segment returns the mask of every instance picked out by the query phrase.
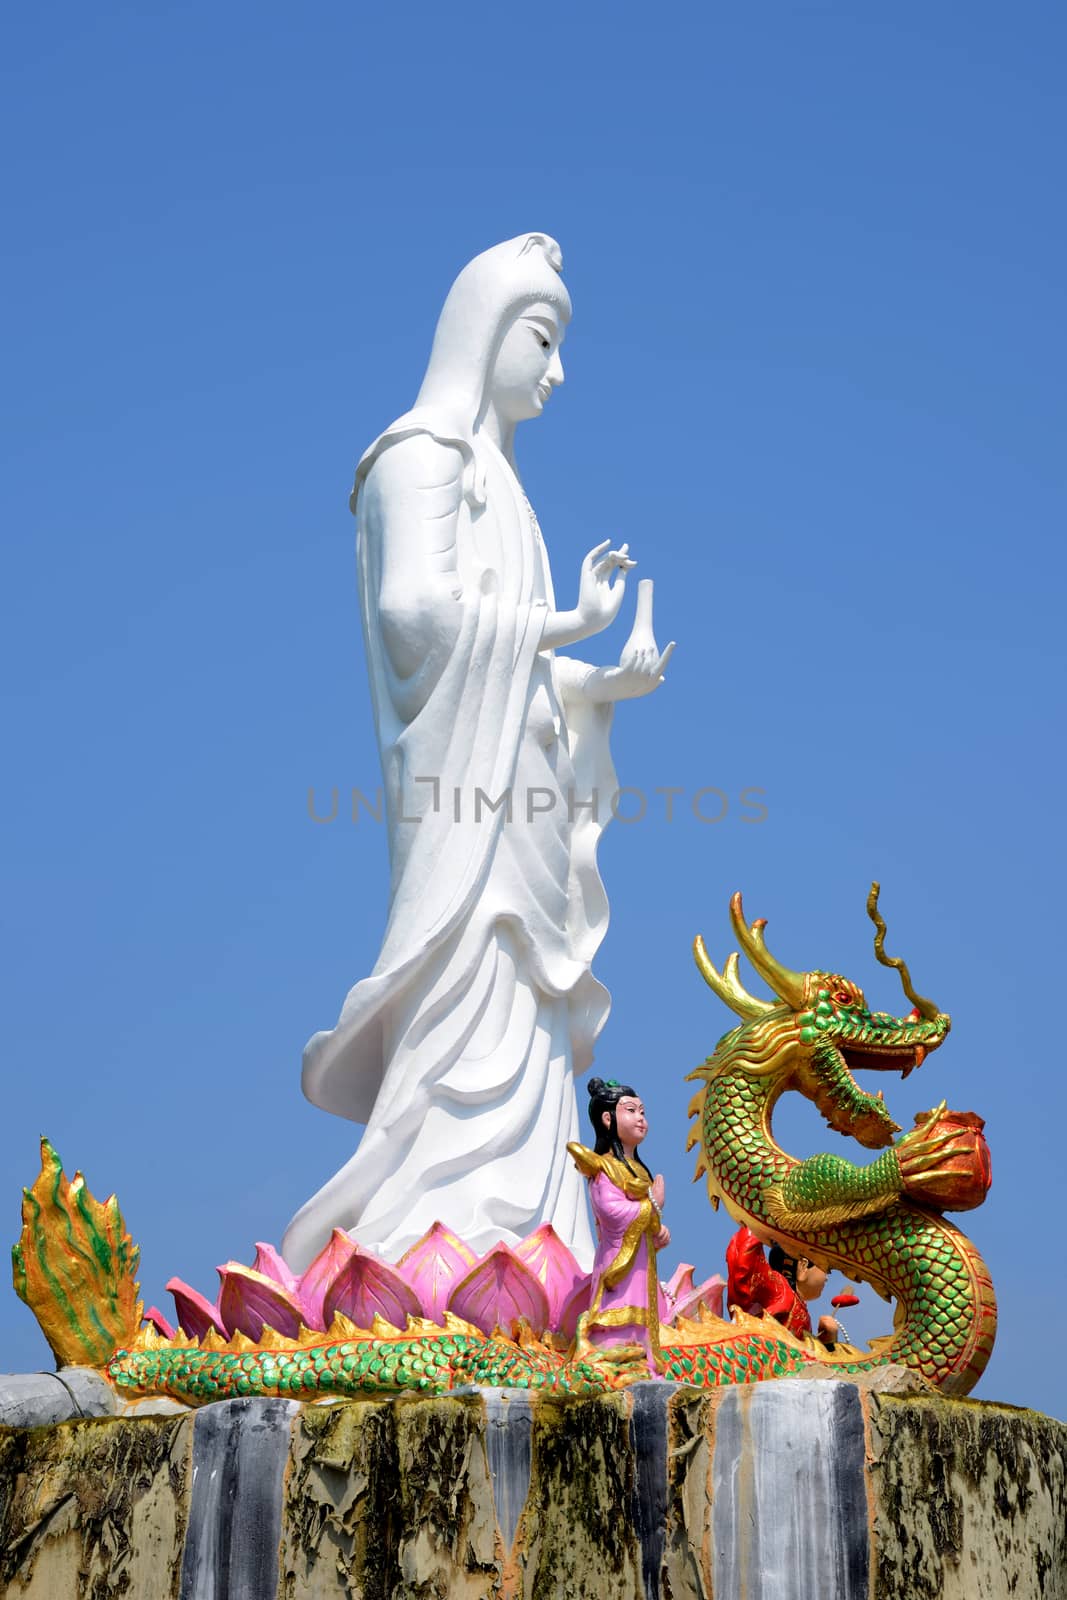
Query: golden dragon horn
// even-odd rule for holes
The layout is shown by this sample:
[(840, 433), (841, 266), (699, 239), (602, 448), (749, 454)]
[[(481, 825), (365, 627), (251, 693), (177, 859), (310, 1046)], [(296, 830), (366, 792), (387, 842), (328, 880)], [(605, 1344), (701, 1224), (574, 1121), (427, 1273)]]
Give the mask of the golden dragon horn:
[(699, 970), (713, 992), (737, 1014), (747, 1020), (756, 1020), (775, 1008), (773, 1004), (748, 993), (741, 982), (738, 969), (739, 956), (736, 952), (728, 957), (722, 973), (718, 972), (708, 955), (702, 938), (699, 934), (694, 941), (693, 950), (695, 960)]
[(767, 949), (762, 935), (767, 919), (759, 919), (749, 927), (745, 918), (740, 890), (731, 898), (730, 909), (731, 922), (742, 949), (761, 977), (766, 981), (779, 997), (795, 1010), (803, 1010), (805, 1002), (805, 975), (788, 968), (778, 961)]
[(876, 957), (881, 964), (898, 970), (906, 996), (926, 1020), (934, 1020), (941, 1014), (938, 1007), (931, 1001), (916, 994), (907, 965), (902, 959), (890, 957), (885, 954), (884, 944), (887, 930), (885, 922), (878, 909), (879, 882), (873, 882), (867, 901), (867, 911), (877, 929), (874, 942)]

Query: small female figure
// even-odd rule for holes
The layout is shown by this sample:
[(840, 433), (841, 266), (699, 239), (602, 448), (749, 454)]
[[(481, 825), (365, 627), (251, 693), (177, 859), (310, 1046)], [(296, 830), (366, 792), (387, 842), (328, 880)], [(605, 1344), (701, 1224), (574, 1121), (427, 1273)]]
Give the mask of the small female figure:
[(590, 1307), (577, 1326), (579, 1353), (585, 1348), (637, 1344), (644, 1348), (651, 1372), (662, 1371), (657, 1251), (669, 1245), (670, 1235), (661, 1218), (664, 1201), (663, 1175), (653, 1176), (636, 1151), (649, 1131), (643, 1104), (633, 1087), (596, 1078), (589, 1081), (590, 1116), (595, 1134), (594, 1150), (573, 1142), (566, 1146), (580, 1173), (587, 1178), (598, 1242), (592, 1271)]

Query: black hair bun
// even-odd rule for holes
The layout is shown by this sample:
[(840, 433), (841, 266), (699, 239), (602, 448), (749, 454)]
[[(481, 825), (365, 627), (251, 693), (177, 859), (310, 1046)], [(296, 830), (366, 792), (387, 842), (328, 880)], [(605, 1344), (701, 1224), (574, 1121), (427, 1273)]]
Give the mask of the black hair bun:
[(588, 1087), (588, 1092), (590, 1099), (599, 1099), (603, 1096), (607, 1087), (605, 1081), (597, 1077), (589, 1080)]

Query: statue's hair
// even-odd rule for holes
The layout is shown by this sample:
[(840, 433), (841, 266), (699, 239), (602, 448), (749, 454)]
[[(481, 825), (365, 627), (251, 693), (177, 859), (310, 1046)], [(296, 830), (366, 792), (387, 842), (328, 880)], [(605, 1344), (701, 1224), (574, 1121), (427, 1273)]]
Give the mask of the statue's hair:
[(780, 1245), (776, 1243), (770, 1246), (768, 1253), (768, 1264), (772, 1270), (782, 1275), (793, 1290), (797, 1291), (796, 1278), (798, 1259), (788, 1255)]
[[(545, 260), (555, 275), (555, 281), (549, 280), (542, 282), (536, 297), (526, 304), (545, 302), (561, 309), (565, 319), (569, 319), (572, 311), (571, 299), (562, 279), (562, 252), (557, 242), (545, 234), (531, 233), (525, 237), (518, 253), (520, 258), (539, 246)], [(523, 307), (519, 306), (514, 315), (520, 315)]]
[(518, 254), (523, 255), (536, 247), (540, 247), (548, 263), (558, 275), (562, 273), (562, 254), (559, 244), (552, 238), (542, 233), (532, 232), (522, 237), (522, 241)]

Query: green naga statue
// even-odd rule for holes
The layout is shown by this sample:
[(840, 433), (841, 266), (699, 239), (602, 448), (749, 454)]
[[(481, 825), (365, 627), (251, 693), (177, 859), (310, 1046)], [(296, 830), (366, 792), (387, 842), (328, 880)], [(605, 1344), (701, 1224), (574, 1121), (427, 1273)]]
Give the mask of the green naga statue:
[[(659, 1330), (659, 1365), (666, 1379), (703, 1388), (801, 1374), (815, 1363), (852, 1375), (897, 1362), (946, 1395), (968, 1394), (989, 1361), (997, 1321), (988, 1271), (976, 1249), (941, 1213), (980, 1205), (989, 1187), (989, 1162), (980, 1117), (936, 1107), (901, 1139), (883, 1100), (856, 1085), (854, 1069), (912, 1070), (947, 1037), (950, 1019), (913, 991), (905, 963), (886, 956), (875, 884), (868, 902), (879, 961), (897, 968), (915, 1009), (903, 1020), (871, 1010), (854, 982), (820, 970), (793, 972), (770, 955), (760, 921), (747, 924), (739, 893), (731, 903), (731, 922), (740, 948), (775, 995), (761, 1000), (741, 986), (737, 952), (717, 971), (698, 938), (696, 961), (709, 986), (742, 1019), (692, 1077), (701, 1082), (691, 1108), (698, 1175), (705, 1175), (710, 1201), (793, 1255), (808, 1254), (897, 1301), (895, 1331), (864, 1352), (798, 1337), (772, 1320), (735, 1311), (730, 1321), (705, 1313)], [(115, 1201), (95, 1202), (79, 1174), (67, 1181), (56, 1153), (44, 1140), (42, 1173), (24, 1198), (22, 1235), (14, 1250), (15, 1288), (36, 1315), (60, 1364), (89, 1364), (103, 1371), (121, 1396), (166, 1395), (192, 1405), (247, 1394), (302, 1398), (396, 1392), (441, 1393), (471, 1382), (587, 1395), (617, 1389), (649, 1375), (644, 1352), (632, 1346), (593, 1349), (548, 1326), (483, 1327), (446, 1312), (436, 1320), (412, 1315), (358, 1325), (338, 1310), (324, 1327), (272, 1326), (269, 1307), (300, 1307), (288, 1289), (262, 1272), (238, 1268), (231, 1280), (257, 1305), (255, 1339), (220, 1320), (206, 1330), (161, 1334), (143, 1322), (135, 1275), (138, 1257)], [(883, 1153), (865, 1167), (830, 1154), (798, 1162), (779, 1147), (770, 1131), (773, 1107), (788, 1088), (812, 1100), (833, 1129)], [(365, 1264), (382, 1284), (397, 1271), (375, 1258)], [(398, 1308), (410, 1291), (394, 1282)]]
[[(884, 954), (885, 925), (877, 909), (879, 885), (873, 884), (867, 906), (877, 928), (875, 950), (880, 962), (898, 969), (914, 1010), (904, 1020), (870, 1010), (861, 990), (850, 980), (824, 971), (792, 972), (773, 956), (765, 944), (763, 919), (747, 925), (739, 893), (731, 901), (731, 925), (743, 952), (777, 997), (771, 1002), (748, 993), (740, 982), (736, 952), (718, 973), (699, 938), (694, 946), (697, 964), (712, 989), (744, 1021), (721, 1040), (713, 1056), (692, 1076), (702, 1083), (689, 1108), (696, 1121), (689, 1145), (700, 1144), (696, 1175), (705, 1175), (710, 1201), (792, 1253), (813, 1255), (898, 1303), (893, 1336), (875, 1342), (870, 1358), (840, 1362), (849, 1372), (892, 1361), (913, 1369), (947, 1395), (966, 1395), (986, 1367), (995, 1337), (996, 1306), (988, 1270), (973, 1244), (940, 1214), (944, 1209), (967, 1210), (983, 1202), (991, 1180), (982, 1120), (970, 1112), (948, 1112), (943, 1101), (901, 1139), (881, 1094), (866, 1094), (851, 1075), (855, 1069), (897, 1070), (905, 1077), (948, 1037), (950, 1018), (914, 992), (906, 964)], [(884, 1154), (865, 1167), (828, 1153), (797, 1162), (777, 1145), (770, 1130), (774, 1105), (785, 1090), (795, 1089), (815, 1104), (832, 1129)]]

